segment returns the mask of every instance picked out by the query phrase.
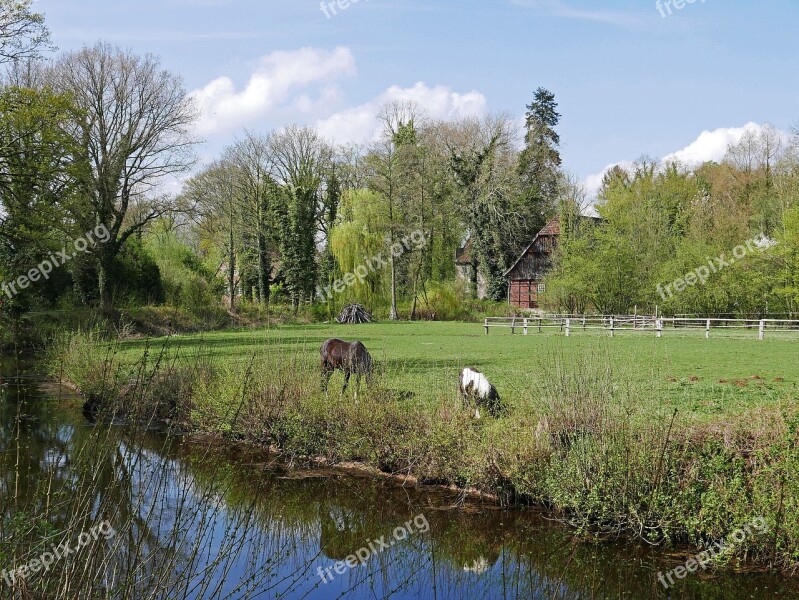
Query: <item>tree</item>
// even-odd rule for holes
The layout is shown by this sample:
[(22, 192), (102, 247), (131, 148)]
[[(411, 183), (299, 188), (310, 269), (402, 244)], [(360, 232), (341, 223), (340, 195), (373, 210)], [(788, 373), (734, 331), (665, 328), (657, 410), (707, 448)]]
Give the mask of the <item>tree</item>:
[(315, 294), (317, 269), (316, 258), (316, 232), (321, 203), (322, 183), (332, 157), (332, 151), (313, 128), (291, 125), (269, 138), (277, 183), (281, 186), (281, 201), (277, 211), (280, 235), (283, 275), (296, 313), (302, 300), (312, 300)]
[(72, 194), (72, 181), (67, 158), (72, 152), (69, 138), (63, 134), (63, 124), (74, 116), (74, 110), (68, 99), (45, 89), (40, 90), (12, 87), (7, 87), (0, 92), (0, 281), (7, 275), (16, 276), (26, 273), (62, 245), (69, 222), (64, 215)]
[(50, 34), (44, 23), (44, 15), (31, 11), (32, 0), (0, 0), (0, 64), (26, 59), (37, 58), (41, 49), (46, 49), (50, 47)]
[(227, 160), (235, 167), (236, 173), (234, 180), (242, 218), (242, 230), (245, 237), (255, 241), (254, 253), (256, 264), (256, 291), (258, 300), (263, 303), (269, 303), (272, 271), (271, 253), (273, 244), (277, 236), (274, 230), (276, 205), (279, 200), (281, 192), (275, 179), (276, 173), (276, 166), (271, 145), (272, 138), (268, 136), (258, 136), (247, 132), (244, 138), (226, 152)]
[[(382, 139), (372, 150), (367, 159), (371, 171), (370, 188), (377, 192), (386, 204), (386, 229), (387, 245), (390, 250), (401, 237), (407, 223), (409, 196), (412, 192), (412, 181), (415, 175), (414, 160), (417, 143), (417, 133), (415, 123), (420, 117), (418, 108), (413, 102), (391, 102), (381, 108), (378, 117), (383, 124)], [(389, 321), (399, 319), (397, 308), (398, 278), (398, 258), (393, 251), (389, 251), (389, 264), (391, 280)]]
[(498, 301), (506, 298), (507, 282), (504, 273), (513, 251), (508, 252), (508, 241), (518, 239), (519, 214), (513, 210), (512, 201), (518, 194), (514, 157), (510, 148), (510, 122), (507, 117), (488, 117), (483, 121), (468, 119), (458, 123), (450, 142), (450, 166), (456, 182), (462, 214), (477, 254), (479, 266), (488, 278), (488, 297)]
[(560, 138), (555, 129), (560, 119), (554, 94), (540, 86), (535, 93), (533, 102), (527, 106), (525, 122), (525, 147), (520, 154), (518, 164), (518, 171), (521, 178), (521, 191), (527, 225), (527, 238), (537, 232), (543, 224), (546, 216), (555, 210), (555, 202), (559, 194), (561, 158), (559, 150)]
[[(331, 250), (343, 272), (352, 273), (372, 257), (380, 256), (385, 246), (384, 230), (385, 226), (384, 204), (377, 192), (367, 189), (356, 189), (345, 192), (342, 199), (338, 216), (330, 236)], [(357, 280), (346, 292), (349, 297), (363, 302), (369, 306), (373, 306), (379, 291), (384, 272), (377, 268), (369, 268), (366, 276)], [(325, 297), (330, 296), (330, 287)]]
[(181, 210), (190, 214), (209, 238), (222, 249), (222, 253), (227, 264), (226, 279), (231, 311), (235, 311), (236, 306), (237, 274), (237, 257), (240, 249), (239, 245), (242, 209), (238, 200), (236, 184), (236, 169), (230, 162), (219, 161), (212, 164), (186, 182), (180, 199), (182, 204)]
[[(333, 284), (337, 268), (337, 261), (332, 246), (332, 233), (338, 218), (338, 214), (343, 195), (341, 171), (345, 170), (339, 165), (340, 156), (330, 161), (329, 167), (324, 176), (324, 189), (321, 200), (321, 208), (318, 220), (319, 233), (324, 237), (324, 246), (320, 268), (319, 279), (321, 284)], [(330, 307), (330, 300), (328, 296), (327, 301)]]
[(110, 240), (96, 249), (100, 302), (107, 308), (111, 301), (111, 284), (109, 277), (113, 263), (128, 238), (169, 210), (171, 204), (162, 197), (152, 195), (164, 178), (183, 172), (193, 163), (192, 149), (193, 143), (189, 130), (195, 118), (195, 111), (185, 92), (181, 79), (160, 67), (158, 59), (150, 55), (141, 57), (103, 43), (69, 53), (56, 62), (50, 74), (54, 88), (72, 98), (80, 113), (68, 129), (76, 147), (75, 161), (79, 167), (78, 182), (83, 201), (83, 210), (75, 216), (86, 228), (104, 224), (110, 233)]

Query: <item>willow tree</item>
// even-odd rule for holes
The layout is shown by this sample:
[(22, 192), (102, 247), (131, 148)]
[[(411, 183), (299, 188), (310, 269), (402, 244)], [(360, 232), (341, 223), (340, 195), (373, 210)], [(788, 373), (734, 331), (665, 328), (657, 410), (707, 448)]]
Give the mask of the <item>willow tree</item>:
[(184, 172), (193, 164), (191, 128), (195, 118), (195, 111), (179, 77), (162, 68), (157, 58), (151, 55), (142, 57), (103, 43), (93, 46), (65, 54), (55, 63), (50, 72), (50, 81), (55, 90), (70, 97), (80, 113), (66, 128), (75, 146), (74, 161), (79, 166), (78, 181), (84, 207), (73, 216), (86, 230), (103, 224), (111, 234), (108, 242), (98, 245), (94, 251), (97, 266), (100, 301), (105, 308), (111, 303), (111, 284), (109, 277), (114, 262), (128, 239), (172, 208), (172, 204), (157, 193), (165, 178)]
[[(367, 189), (359, 189), (346, 191), (342, 197), (338, 218), (331, 232), (331, 250), (342, 273), (355, 273), (359, 267), (365, 267), (368, 272), (365, 277), (356, 279), (355, 283), (344, 291), (334, 292), (373, 306), (378, 296), (385, 273), (381, 263), (385, 256), (383, 223), (385, 219), (381, 199), (378, 194)], [(325, 293), (325, 297), (329, 298), (331, 294)]]

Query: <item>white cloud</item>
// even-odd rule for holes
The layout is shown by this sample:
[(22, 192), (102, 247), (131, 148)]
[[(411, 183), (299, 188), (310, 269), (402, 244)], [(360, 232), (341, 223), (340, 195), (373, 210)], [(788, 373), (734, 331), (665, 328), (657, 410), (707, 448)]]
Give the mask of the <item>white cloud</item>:
[(703, 131), (696, 140), (684, 148), (664, 157), (662, 162), (678, 162), (683, 165), (690, 167), (696, 166), (708, 161), (721, 161), (724, 157), (729, 146), (740, 142), (746, 132), (751, 132), (757, 134), (765, 127), (749, 121), (744, 127), (734, 128), (720, 128), (713, 131)]
[(382, 105), (392, 101), (412, 101), (419, 105), (432, 119), (454, 119), (467, 116), (481, 116), (487, 112), (487, 101), (484, 95), (476, 91), (461, 93), (452, 91), (449, 87), (441, 85), (430, 87), (421, 81), (411, 87), (403, 88), (395, 85), (368, 102), (334, 114), (317, 122), (317, 127), (323, 136), (340, 143), (359, 143), (373, 141), (379, 136), (380, 126), (377, 115)]
[[(213, 80), (202, 88), (190, 93), (201, 111), (201, 117), (197, 125), (197, 132), (201, 135), (212, 135), (227, 133), (257, 121), (272, 111), (283, 109), (292, 109), (302, 112), (311, 110), (320, 102), (325, 103), (338, 96), (338, 90), (333, 82), (343, 76), (350, 76), (356, 73), (355, 61), (350, 48), (338, 47), (333, 52), (312, 48), (306, 48), (290, 51), (277, 51), (261, 58), (245, 86), (239, 90), (229, 77), (223, 76)], [(320, 99), (314, 102), (306, 89), (322, 86), (318, 92)]]
[(231, 77), (223, 76), (190, 93), (202, 113), (195, 130), (202, 136), (225, 136), (245, 127), (257, 127), (267, 122), (274, 127), (287, 120), (314, 122), (323, 136), (338, 143), (363, 143), (375, 140), (381, 127), (376, 116), (383, 104), (393, 101), (414, 101), (432, 118), (447, 119), (486, 114), (487, 101), (484, 95), (476, 91), (458, 93), (443, 85), (429, 86), (421, 81), (410, 87), (392, 86), (368, 101), (353, 107), (336, 111), (342, 104), (342, 92), (338, 84), (341, 78), (356, 75), (355, 60), (350, 48), (340, 47), (332, 51), (308, 48), (292, 51), (274, 52), (260, 59), (245, 85), (238, 90)]
[[(695, 167), (709, 161), (720, 162), (725, 157), (728, 147), (739, 143), (745, 134), (749, 133), (758, 134), (769, 126), (750, 122), (741, 127), (721, 128), (712, 131), (708, 130), (704, 131), (692, 142), (685, 147), (663, 157), (661, 163), (676, 162), (686, 167)], [(621, 161), (607, 166), (600, 172), (590, 175), (585, 179), (587, 195), (590, 199), (595, 199), (605, 173), (615, 166), (619, 166), (630, 172), (635, 164), (631, 161)], [(786, 132), (778, 131), (779, 135), (786, 141), (790, 138)]]
[(606, 166), (603, 170), (598, 173), (590, 175), (586, 178), (584, 182), (586, 193), (586, 197), (593, 202), (596, 198), (604, 177), (606, 173), (614, 167), (618, 166), (627, 171), (631, 171), (634, 165), (633, 161), (619, 161), (621, 162), (612, 163)]

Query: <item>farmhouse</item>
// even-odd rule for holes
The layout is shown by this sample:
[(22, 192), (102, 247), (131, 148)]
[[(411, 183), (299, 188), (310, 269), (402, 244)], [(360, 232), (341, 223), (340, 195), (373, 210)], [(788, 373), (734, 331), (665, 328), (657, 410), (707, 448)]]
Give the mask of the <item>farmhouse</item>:
[[(554, 254), (557, 248), (561, 233), (561, 223), (560, 216), (556, 216), (547, 223), (538, 233), (519, 258), (504, 275), (508, 278), (508, 301), (510, 305), (526, 309), (534, 309), (539, 308), (539, 299), (545, 290), (544, 278), (551, 269), (553, 265)], [(576, 221), (596, 223), (599, 218), (582, 216)]]
[(538, 233), (522, 254), (505, 274), (509, 281), (508, 299), (509, 304), (521, 308), (530, 309), (539, 308), (539, 297), (545, 290), (543, 280), (545, 276), (552, 267), (552, 259), (561, 233), (560, 222), (560, 217), (556, 216), (547, 223)]

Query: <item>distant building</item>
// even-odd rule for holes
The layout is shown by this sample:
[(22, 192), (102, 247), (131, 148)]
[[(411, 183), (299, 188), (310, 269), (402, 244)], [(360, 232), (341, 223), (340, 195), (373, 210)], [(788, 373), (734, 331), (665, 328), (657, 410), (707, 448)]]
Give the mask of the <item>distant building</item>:
[[(504, 275), (508, 278), (509, 289), (508, 300), (510, 305), (526, 309), (536, 309), (540, 307), (540, 299), (545, 290), (544, 278), (553, 267), (554, 254), (558, 246), (561, 233), (561, 224), (560, 217), (556, 216), (547, 223), (538, 233), (519, 258)], [(599, 218), (581, 216), (577, 221), (598, 222)]]
[(557, 215), (544, 226), (538, 233), (519, 258), (505, 274), (509, 281), (509, 304), (520, 308), (529, 309), (539, 308), (539, 299), (545, 290), (544, 277), (552, 269), (552, 260), (561, 233), (560, 224), (560, 219)]

